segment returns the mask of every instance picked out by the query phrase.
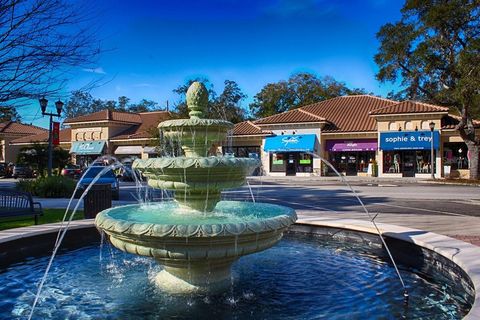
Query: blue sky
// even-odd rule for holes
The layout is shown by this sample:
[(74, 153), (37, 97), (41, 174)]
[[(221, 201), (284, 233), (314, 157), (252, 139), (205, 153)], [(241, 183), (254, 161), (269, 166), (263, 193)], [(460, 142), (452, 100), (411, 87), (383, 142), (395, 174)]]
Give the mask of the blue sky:
[[(179, 98), (171, 91), (190, 77), (205, 76), (212, 82), (217, 93), (223, 89), (223, 81), (227, 79), (236, 81), (248, 97), (242, 104), (246, 107), (265, 84), (288, 78), (292, 74), (299, 71), (308, 71), (321, 76), (330, 75), (352, 87), (359, 87), (380, 95), (385, 95), (392, 90), (392, 86), (379, 84), (374, 77), (377, 68), (372, 58), (378, 47), (375, 34), (384, 23), (398, 21), (403, 1), (372, 0), (354, 1), (275, 0), (151, 1), (104, 0), (94, 5), (101, 21), (98, 35), (106, 51), (100, 58), (96, 67), (91, 70), (76, 70), (75, 76), (69, 84), (62, 99), (67, 99), (69, 91), (79, 88), (93, 79), (101, 77), (105, 84), (92, 90), (91, 94), (96, 98), (116, 99), (123, 94), (135, 102), (145, 98), (156, 101), (163, 107), (168, 99), (171, 105)], [(38, 117), (36, 104), (19, 110), (25, 122), (45, 126), (47, 121)]]

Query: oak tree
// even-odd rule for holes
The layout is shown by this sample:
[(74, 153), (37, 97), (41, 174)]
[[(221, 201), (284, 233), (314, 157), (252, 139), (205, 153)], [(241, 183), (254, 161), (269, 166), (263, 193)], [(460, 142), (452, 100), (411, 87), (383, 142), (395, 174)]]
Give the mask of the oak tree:
[(253, 103), (250, 104), (250, 109), (253, 115), (257, 118), (265, 117), (297, 108), (329, 99), (340, 96), (352, 94), (364, 94), (366, 90), (360, 89), (349, 89), (345, 83), (337, 81), (332, 76), (327, 76), (320, 78), (313, 74), (303, 72), (294, 74), (286, 81), (282, 80), (278, 82), (265, 85), (259, 93), (255, 95)]
[(100, 51), (99, 43), (96, 39), (92, 15), (92, 11), (82, 3), (63, 0), (0, 0), (0, 104), (12, 106), (22, 99), (37, 99), (42, 96), (51, 96), (56, 94), (60, 91), (71, 76), (70, 70), (81, 68), (93, 68)]
[(379, 67), (377, 77), (380, 81), (399, 83), (402, 89), (397, 96), (424, 101), (450, 107), (460, 115), (460, 120), (456, 128), (466, 144), (470, 154), (470, 178), (479, 179), (479, 164), (480, 138), (473, 118), (480, 115), (480, 0), (407, 0), (401, 11), (402, 15), (400, 21), (383, 25), (377, 34), (380, 45), (378, 52), (375, 56), (375, 60)]

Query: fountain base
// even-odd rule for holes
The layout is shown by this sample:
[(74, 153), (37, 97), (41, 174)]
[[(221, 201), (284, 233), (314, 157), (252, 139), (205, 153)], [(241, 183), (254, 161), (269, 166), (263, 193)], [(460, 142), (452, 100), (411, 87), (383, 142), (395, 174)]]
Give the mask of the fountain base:
[(194, 265), (187, 269), (183, 268), (169, 267), (165, 266), (164, 270), (158, 273), (155, 280), (157, 287), (166, 292), (173, 294), (185, 294), (199, 292), (209, 292), (209, 293), (222, 291), (230, 285), (231, 275), (231, 267), (234, 260), (227, 263), (223, 260), (221, 265)]

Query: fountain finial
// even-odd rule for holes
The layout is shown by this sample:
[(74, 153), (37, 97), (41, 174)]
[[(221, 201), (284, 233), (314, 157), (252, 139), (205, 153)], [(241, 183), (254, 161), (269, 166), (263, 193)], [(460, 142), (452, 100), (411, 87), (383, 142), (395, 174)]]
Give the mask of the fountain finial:
[(196, 81), (190, 85), (187, 91), (186, 96), (186, 100), (189, 111), (190, 118), (203, 118), (203, 115), (207, 108), (208, 102), (208, 92), (203, 83)]

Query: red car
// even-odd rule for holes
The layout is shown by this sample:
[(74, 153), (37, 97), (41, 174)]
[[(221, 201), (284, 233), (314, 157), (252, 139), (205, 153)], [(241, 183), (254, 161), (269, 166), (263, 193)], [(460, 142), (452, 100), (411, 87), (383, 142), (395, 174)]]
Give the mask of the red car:
[(67, 176), (72, 178), (77, 179), (81, 176), (82, 172), (80, 166), (76, 165), (67, 165), (63, 170), (62, 168), (61, 175), (63, 176)]

